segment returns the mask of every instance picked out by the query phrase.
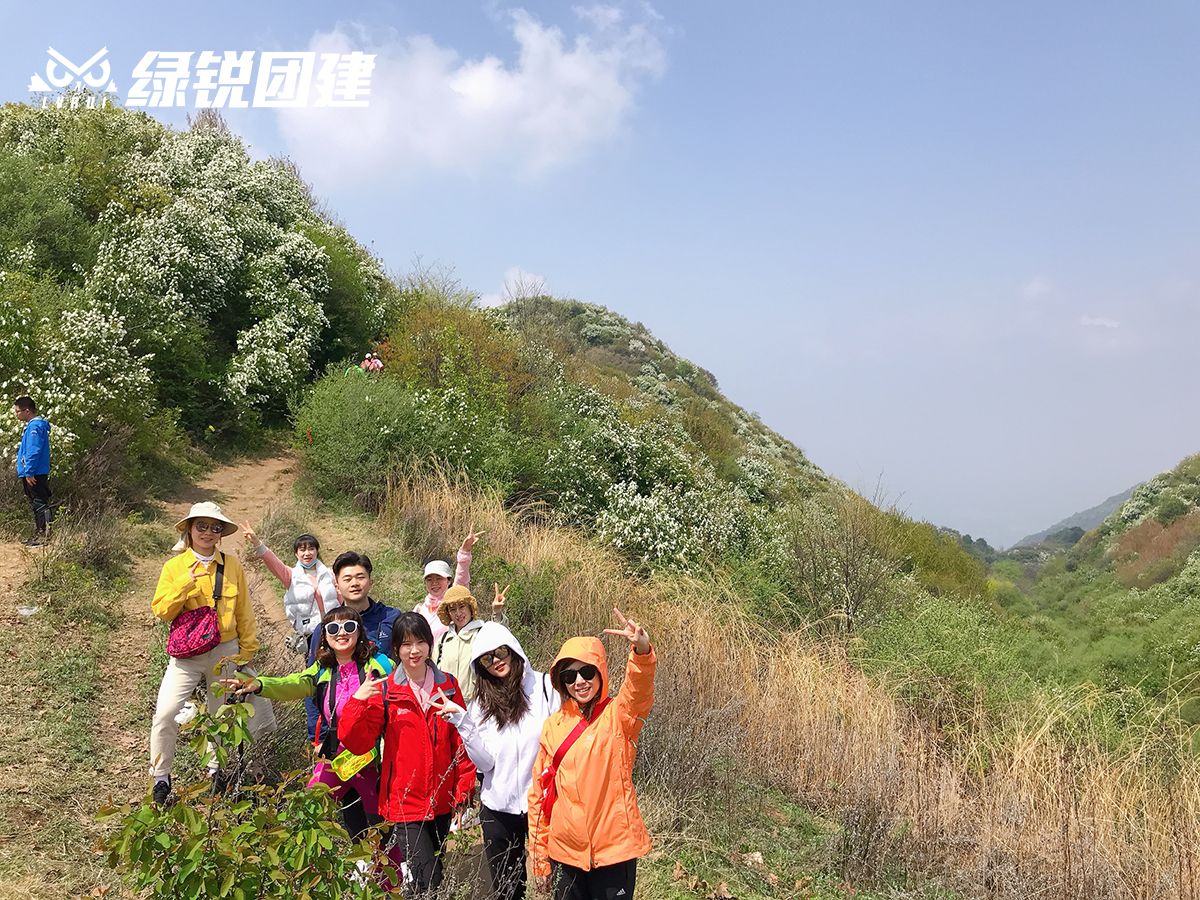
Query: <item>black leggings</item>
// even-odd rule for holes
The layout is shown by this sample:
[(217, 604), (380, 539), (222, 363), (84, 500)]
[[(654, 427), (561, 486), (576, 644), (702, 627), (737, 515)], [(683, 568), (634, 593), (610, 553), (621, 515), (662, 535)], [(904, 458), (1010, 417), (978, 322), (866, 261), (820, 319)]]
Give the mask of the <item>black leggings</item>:
[(433, 894), (440, 887), (443, 877), (442, 852), (450, 830), (453, 814), (436, 815), (432, 820), (396, 824), (396, 845), (401, 851), (408, 869), (405, 896)]
[(586, 870), (557, 862), (552, 860), (554, 900), (632, 900), (635, 885), (637, 858), (623, 862)]
[(494, 894), (497, 900), (523, 900), (526, 890), (526, 861), (525, 844), (528, 832), (528, 814), (513, 814), (492, 810), (481, 804), (480, 816), (485, 852), (491, 876)]
[(350, 788), (339, 802), (343, 822), (351, 841), (358, 841), (370, 826), (382, 822), (381, 816), (366, 813), (361, 797), (354, 788)]

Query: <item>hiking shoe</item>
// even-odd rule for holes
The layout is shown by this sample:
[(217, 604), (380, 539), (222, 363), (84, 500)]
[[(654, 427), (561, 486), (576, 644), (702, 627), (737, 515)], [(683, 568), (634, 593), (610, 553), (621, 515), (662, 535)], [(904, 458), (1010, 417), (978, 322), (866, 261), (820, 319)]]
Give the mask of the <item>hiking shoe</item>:
[(24, 546), (32, 547), (41, 546), (43, 543), (42, 535), (36, 534), (24, 541)]
[(165, 781), (156, 781), (153, 788), (152, 797), (154, 803), (160, 806), (165, 805), (171, 793), (171, 781), (169, 779)]

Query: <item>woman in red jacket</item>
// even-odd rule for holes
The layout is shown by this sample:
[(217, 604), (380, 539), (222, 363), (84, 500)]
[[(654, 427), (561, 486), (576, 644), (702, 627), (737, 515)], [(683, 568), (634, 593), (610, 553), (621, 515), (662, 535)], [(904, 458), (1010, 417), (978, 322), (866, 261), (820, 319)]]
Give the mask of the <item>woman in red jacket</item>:
[(399, 665), (386, 680), (366, 680), (347, 702), (340, 715), (338, 733), (342, 744), (357, 755), (369, 752), (383, 736), (378, 812), (387, 821), (396, 823), (392, 842), (400, 849), (408, 869), (409, 890), (421, 895), (437, 891), (442, 879), (441, 853), (455, 815), (470, 804), (477, 774), (453, 725), (438, 715), (442, 696), (462, 706), (466, 704), (456, 678), (438, 669), (429, 658), (433, 637), (427, 621), (419, 614), (409, 612), (397, 617), (392, 631), (392, 651)]

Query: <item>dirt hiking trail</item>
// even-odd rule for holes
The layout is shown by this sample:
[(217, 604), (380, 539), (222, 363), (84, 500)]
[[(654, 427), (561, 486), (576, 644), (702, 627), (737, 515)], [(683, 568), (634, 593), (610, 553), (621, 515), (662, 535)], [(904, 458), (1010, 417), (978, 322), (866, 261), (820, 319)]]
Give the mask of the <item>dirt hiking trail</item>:
[[(0, 842), (8, 845), (0, 855), (7, 877), (0, 879), (0, 898), (51, 900), (80, 897), (80, 882), (101, 877), (99, 858), (86, 853), (99, 831), (93, 818), (96, 810), (111, 797), (117, 804), (143, 798), (148, 782), (149, 727), (157, 685), (157, 673), (149, 671), (156, 636), (151, 601), (160, 570), (171, 552), (147, 549), (162, 546), (194, 501), (215, 500), (232, 520), (259, 525), (270, 510), (291, 505), (295, 460), (285, 455), (272, 458), (245, 460), (216, 469), (160, 506), (152, 522), (130, 526), (132, 566), (127, 584), (117, 604), (115, 625), (104, 644), (97, 646), (102, 684), (94, 730), (96, 755), (82, 766), (64, 757), (58, 741), (38, 725), (57, 719), (69, 728), (70, 717), (53, 703), (42, 702), (34, 685), (25, 686), (29, 671), (17, 662), (25, 640), (45, 640), (45, 623), (36, 612), (26, 617), (18, 609), (45, 605), (45, 599), (28, 595), (29, 578), (56, 548), (27, 547), (16, 541), (0, 541), (0, 619), (12, 635), (4, 696), (23, 718), (11, 735), (3, 755), (10, 764), (0, 766), (0, 790), (13, 798), (0, 817)], [(259, 666), (291, 672), (298, 658), (283, 649), (283, 641), (292, 631), (283, 614), (280, 584), (259, 563), (245, 565), (262, 643)], [(53, 784), (63, 773), (79, 784), (64, 805), (39, 785)], [(247, 562), (254, 557), (240, 532), (223, 538), (222, 548)], [(70, 634), (59, 633), (47, 644), (70, 656)], [(46, 830), (64, 833), (47, 846)], [(345, 531), (332, 523), (329, 531)]]

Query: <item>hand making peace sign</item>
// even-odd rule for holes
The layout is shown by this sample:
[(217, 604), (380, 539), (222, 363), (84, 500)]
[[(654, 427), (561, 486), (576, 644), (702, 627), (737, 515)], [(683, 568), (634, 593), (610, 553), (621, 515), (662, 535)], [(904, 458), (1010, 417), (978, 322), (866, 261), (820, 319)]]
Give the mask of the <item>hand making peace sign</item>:
[(604, 633), (622, 636), (629, 640), (635, 652), (640, 655), (644, 655), (650, 652), (650, 641), (647, 633), (635, 620), (624, 617), (620, 610), (615, 607), (613, 610), (622, 628), (618, 629), (604, 629)]
[(365, 701), (376, 695), (381, 693), (386, 679), (382, 679), (378, 678), (375, 672), (372, 670), (367, 672), (367, 679), (363, 681), (353, 695), (354, 698)]
[(502, 592), (499, 588), (498, 583), (494, 583), (494, 587), (495, 597), (493, 601), (493, 608), (504, 607), (506, 600), (506, 593), (511, 588), (511, 584), (507, 585)]
[(460, 550), (470, 552), (480, 536), (486, 533), (485, 531), (474, 532), (474, 523), (472, 522), (467, 536), (462, 543)]

